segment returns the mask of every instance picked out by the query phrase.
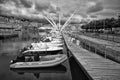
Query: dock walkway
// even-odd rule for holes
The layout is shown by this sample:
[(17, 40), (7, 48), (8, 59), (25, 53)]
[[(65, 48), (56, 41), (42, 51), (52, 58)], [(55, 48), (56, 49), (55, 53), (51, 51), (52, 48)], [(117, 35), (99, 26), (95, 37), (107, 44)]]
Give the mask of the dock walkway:
[(101, 40), (102, 39), (92, 38), (87, 36), (81, 35), (79, 35), (80, 38), (85, 39), (98, 44), (106, 45), (107, 47), (117, 51), (120, 51), (120, 43), (116, 43), (111, 41)]
[(73, 38), (77, 38), (76, 41), (78, 40), (79, 41), (82, 43), (86, 43), (85, 44), (90, 46), (91, 47), (95, 48), (96, 53), (97, 51), (102, 53), (102, 54), (110, 57), (116, 61), (120, 63), (120, 43), (118, 43), (110, 41), (99, 39), (86, 36), (82, 35), (74, 34), (69, 33)]
[(71, 52), (74, 57), (78, 62), (80, 64), (84, 67), (85, 71), (86, 72), (88, 73), (90, 77), (94, 80), (120, 80), (120, 64), (119, 64), (108, 59), (106, 59), (98, 55), (88, 51), (79, 46), (75, 44), (70, 41), (72, 39), (66, 35), (64, 35), (64, 38), (68, 48)]

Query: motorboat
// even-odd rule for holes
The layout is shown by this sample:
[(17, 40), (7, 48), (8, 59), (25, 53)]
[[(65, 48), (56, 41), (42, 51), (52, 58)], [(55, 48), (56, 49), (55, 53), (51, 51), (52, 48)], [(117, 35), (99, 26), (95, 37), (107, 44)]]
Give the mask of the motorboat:
[[(59, 17), (59, 23), (57, 24), (53, 19), (46, 16), (44, 16), (47, 21), (52, 25), (52, 28), (48, 29), (47, 29), (44, 27), (40, 27), (39, 30), (39, 35), (43, 36), (44, 37), (42, 43), (38, 43), (38, 45), (34, 44), (36, 45), (30, 45), (29, 49), (27, 48), (22, 51), (22, 54), (21, 52), (19, 57), (18, 55), (16, 59), (11, 61), (10, 68), (37, 68), (48, 67), (52, 67), (58, 65), (62, 63), (66, 60), (67, 60), (67, 55), (65, 53), (66, 51), (63, 46), (57, 46), (61, 44), (63, 45), (64, 43), (62, 40), (63, 37), (62, 32), (64, 29), (69, 23), (69, 22), (73, 16), (75, 12), (68, 18), (68, 20), (64, 23), (63, 27), (61, 24), (61, 20)], [(51, 39), (50, 41), (49, 37), (47, 40), (46, 35), (47, 37), (49, 32), (50, 34), (50, 35), (53, 39), (53, 40)], [(47, 45), (47, 42), (51, 42), (49, 43)], [(60, 17), (60, 14), (59, 15)], [(46, 43), (43, 43), (44, 42)]]
[(39, 43), (31, 43), (32, 48), (41, 48), (39, 49), (43, 48), (54, 47), (64, 46), (63, 45), (63, 43), (59, 43), (49, 42), (41, 42)]
[[(58, 46), (60, 45), (64, 45), (62, 44), (47, 42), (41, 42), (39, 43), (31, 43), (31, 47), (26, 49), (27, 50), (22, 51), (19, 56), (17, 56), (15, 60), (11, 60), (10, 68), (33, 68), (48, 67), (52, 67), (58, 65), (62, 63), (66, 60), (67, 60), (67, 56), (68, 55), (64, 54), (63, 46)], [(37, 60), (36, 58), (37, 55)]]
[(11, 61), (10, 68), (38, 68), (51, 67), (56, 66), (62, 63), (67, 60), (67, 58), (66, 54), (61, 54), (51, 55), (41, 56), (38, 54), (32, 54), (24, 55), (26, 54), (21, 54), (19, 57), (18, 55), (16, 59)]
[(48, 67), (52, 67), (58, 65), (62, 63), (66, 60), (67, 60), (67, 55), (62, 52), (64, 52), (63, 50), (63, 46), (61, 47), (62, 46), (58, 46), (58, 44), (54, 44), (50, 42), (42, 42), (38, 43), (31, 43), (31, 48), (28, 49), (20, 53), (19, 57), (18, 55), (16, 59), (11, 61), (10, 69), (11, 68), (33, 68)]
[[(36, 53), (46, 52), (44, 53), (52, 52), (50, 53), (60, 51), (64, 50), (63, 49), (63, 47), (55, 47), (43, 48), (38, 48), (40, 47), (37, 48), (25, 50), (25, 51), (21, 53), (25, 54), (23, 53), (30, 53), (31, 52), (35, 53), (38, 52)], [(57, 54), (57, 53), (56, 52), (56, 54)]]
[(55, 43), (51, 43), (47, 42), (47, 43), (42, 42), (40, 43), (31, 43), (31, 47), (26, 48), (28, 49), (22, 50), (22, 53), (32, 52), (36, 53), (34, 52), (41, 52), (39, 53), (44, 52), (48, 52), (46, 53), (50, 52), (54, 52), (61, 51), (63, 50), (63, 44), (58, 43), (60, 44), (56, 43), (58, 44)]

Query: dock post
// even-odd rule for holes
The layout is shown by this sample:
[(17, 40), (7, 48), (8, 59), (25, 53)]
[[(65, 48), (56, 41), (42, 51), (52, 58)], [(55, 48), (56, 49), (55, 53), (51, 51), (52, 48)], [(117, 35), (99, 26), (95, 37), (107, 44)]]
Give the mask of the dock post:
[(104, 56), (106, 60), (106, 46), (105, 44), (105, 47)]
[(95, 55), (96, 53), (96, 48), (94, 48), (95, 50)]
[(90, 48), (90, 42), (88, 43), (89, 47), (89, 51), (91, 51)]
[(73, 42), (73, 38), (71, 38), (71, 42)]
[(77, 39), (76, 44), (79, 46), (80, 45), (80, 41), (78, 40)]

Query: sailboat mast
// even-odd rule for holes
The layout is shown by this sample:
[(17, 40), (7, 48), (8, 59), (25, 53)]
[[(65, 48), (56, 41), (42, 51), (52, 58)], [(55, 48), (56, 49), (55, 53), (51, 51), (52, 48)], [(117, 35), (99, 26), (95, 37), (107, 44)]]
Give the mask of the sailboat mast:
[(59, 27), (58, 27), (60, 31), (61, 24), (61, 20), (60, 11), (59, 12)]
[(45, 19), (54, 27), (56, 26), (50, 21), (48, 17), (44, 16)]
[(73, 16), (75, 15), (76, 11), (78, 11), (78, 9), (76, 9), (73, 13), (68, 19), (63, 26), (62, 25), (61, 31), (66, 27)]
[(51, 20), (55, 27), (57, 27), (57, 25), (51, 16), (50, 18), (49, 16), (50, 21)]
[(60, 32), (61, 22), (61, 17), (62, 17), (60, 12), (60, 8), (58, 4), (58, 0), (57, 0), (57, 4), (58, 12), (58, 28)]

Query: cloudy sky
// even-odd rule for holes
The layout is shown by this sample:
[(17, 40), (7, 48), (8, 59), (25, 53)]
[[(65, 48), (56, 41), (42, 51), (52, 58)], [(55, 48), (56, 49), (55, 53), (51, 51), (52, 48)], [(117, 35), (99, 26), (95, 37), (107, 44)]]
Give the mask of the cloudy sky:
[(104, 18), (113, 17), (117, 16), (118, 13), (120, 13), (120, 0), (0, 0), (0, 14), (10, 15), (21, 16), (33, 18), (44, 18), (43, 14), (44, 15), (48, 15), (51, 16), (55, 18), (57, 17), (59, 12), (60, 12), (63, 17), (67, 17), (71, 15), (74, 11), (76, 9), (77, 9), (76, 14), (74, 17), (79, 19), (86, 18), (99, 18), (97, 19)]

